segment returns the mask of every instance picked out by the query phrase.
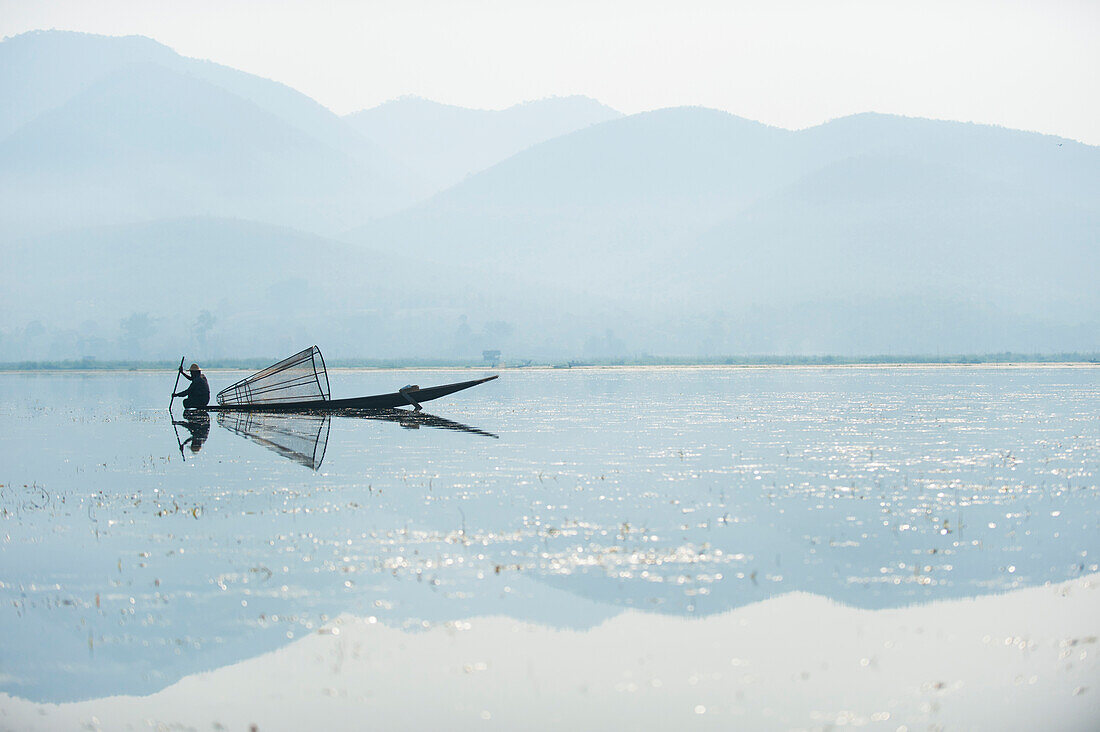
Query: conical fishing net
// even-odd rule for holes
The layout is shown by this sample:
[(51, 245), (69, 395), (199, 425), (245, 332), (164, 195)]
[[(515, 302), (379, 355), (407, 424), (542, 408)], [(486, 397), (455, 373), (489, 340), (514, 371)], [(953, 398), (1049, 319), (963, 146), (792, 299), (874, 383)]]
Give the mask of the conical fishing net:
[(313, 346), (262, 370), (230, 386), (218, 393), (217, 402), (223, 406), (322, 401), (329, 400), (329, 384), (323, 358), (318, 348)]

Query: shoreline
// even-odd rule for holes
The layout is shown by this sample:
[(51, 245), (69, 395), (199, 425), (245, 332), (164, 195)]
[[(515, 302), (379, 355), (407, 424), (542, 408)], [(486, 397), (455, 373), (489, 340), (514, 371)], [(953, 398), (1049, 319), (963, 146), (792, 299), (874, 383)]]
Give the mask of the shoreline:
[[(719, 361), (704, 360), (666, 361), (655, 358), (652, 362), (642, 361), (543, 362), (520, 365), (438, 361), (378, 361), (336, 360), (327, 364), (329, 372), (350, 371), (388, 371), (405, 370), (428, 371), (495, 371), (644, 370), (817, 369), (842, 368), (850, 369), (865, 368), (885, 369), (896, 368), (1100, 368), (1100, 356), (1085, 353), (1076, 358), (1069, 354), (1060, 354), (1047, 358), (1010, 354), (1017, 357), (1001, 359), (993, 356), (883, 358), (797, 357), (786, 358), (770, 356)], [(47, 373), (102, 373), (175, 371), (176, 363), (149, 361), (117, 362), (62, 361), (58, 362), (34, 362), (0, 363), (0, 373), (42, 374)], [(210, 360), (204, 371), (254, 371), (264, 368), (272, 362), (264, 359), (218, 360)]]

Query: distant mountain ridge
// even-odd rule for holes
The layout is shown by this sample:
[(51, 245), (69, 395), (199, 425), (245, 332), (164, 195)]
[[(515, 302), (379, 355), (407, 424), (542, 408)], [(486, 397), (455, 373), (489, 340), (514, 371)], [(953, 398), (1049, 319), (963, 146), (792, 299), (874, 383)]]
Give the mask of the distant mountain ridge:
[[(502, 277), (538, 276), (546, 288), (565, 281), (579, 291), (615, 298), (638, 320), (680, 322), (643, 346), (663, 342), (681, 352), (922, 352), (943, 350), (1003, 350), (1029, 343), (1044, 349), (1078, 342), (1083, 349), (1100, 346), (1100, 296), (1091, 284), (1100, 262), (1100, 149), (1071, 141), (987, 126), (863, 114), (799, 132), (771, 128), (715, 110), (676, 107), (610, 121), (536, 145), (415, 207), (348, 232), (344, 238), (377, 247), (385, 241), (413, 257), (480, 265)], [(863, 309), (871, 318), (852, 318)]]
[(33, 31), (0, 41), (0, 139), (48, 110), (58, 107), (104, 78), (128, 66), (152, 64), (211, 83), (262, 108), (321, 141), (338, 148), (349, 146), (367, 157), (383, 154), (378, 147), (353, 131), (334, 114), (314, 100), (286, 85), (212, 62), (185, 57), (152, 39), (142, 36), (114, 37), (66, 31)]
[[(0, 140), (49, 109), (56, 108), (83, 91), (97, 80), (126, 65), (148, 61), (169, 66), (177, 55), (169, 48), (149, 38), (137, 36), (107, 39), (98, 35), (60, 31), (33, 31), (4, 39), (0, 44)], [(77, 57), (80, 63), (72, 63)]]
[(321, 105), (288, 87), (212, 63), (186, 58), (155, 42), (139, 37), (118, 38), (55, 31), (24, 34), (0, 43), (0, 67), (8, 71), (0, 80), (0, 129), (7, 130), (0, 143), (0, 226), (19, 233), (184, 215), (233, 216), (268, 221), (316, 231), (336, 230), (370, 215), (400, 209), (427, 193), (416, 176)]
[(622, 114), (588, 97), (571, 96), (550, 98), (518, 104), (503, 110), (479, 110), (447, 105), (417, 97), (403, 97), (344, 117), (358, 130), (384, 147), (440, 191), (535, 144), (595, 124), (617, 118)]

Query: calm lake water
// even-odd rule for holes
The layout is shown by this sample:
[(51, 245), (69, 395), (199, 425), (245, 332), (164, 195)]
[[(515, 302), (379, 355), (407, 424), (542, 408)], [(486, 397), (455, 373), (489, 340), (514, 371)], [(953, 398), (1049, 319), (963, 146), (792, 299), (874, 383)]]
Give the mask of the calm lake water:
[[(841, 368), (504, 370), (499, 380), (424, 406), (434, 417), (329, 418), (173, 424), (166, 411), (172, 373), (0, 374), (0, 692), (39, 703), (155, 693), (194, 673), (219, 669), (289, 646), (346, 614), (415, 636), (488, 615), (585, 633), (632, 608), (652, 617), (706, 618), (798, 590), (861, 609), (900, 608), (1062, 582), (1097, 572), (1100, 530), (1100, 370), (1091, 367)], [(391, 391), (406, 383), (433, 384), (476, 378), (480, 371), (334, 371), (330, 374), (334, 398)], [(239, 378), (236, 372), (210, 372), (214, 391)]]

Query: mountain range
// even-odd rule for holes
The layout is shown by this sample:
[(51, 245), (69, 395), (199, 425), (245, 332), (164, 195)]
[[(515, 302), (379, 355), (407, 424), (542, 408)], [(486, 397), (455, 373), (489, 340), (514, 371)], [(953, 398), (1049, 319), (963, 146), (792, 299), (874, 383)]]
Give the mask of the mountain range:
[(515, 105), (505, 110), (480, 110), (442, 104), (418, 97), (404, 97), (345, 117), (359, 132), (393, 154), (437, 190), (442, 190), (535, 144), (598, 123), (621, 117), (620, 113), (588, 97), (574, 96), (541, 100)]
[(502, 278), (538, 275), (544, 288), (566, 281), (583, 292), (613, 297), (641, 320), (684, 319), (691, 335), (664, 328), (657, 339), (629, 334), (644, 350), (674, 343), (676, 352), (963, 352), (1098, 346), (1100, 295), (1091, 284), (1100, 270), (1100, 149), (1069, 141), (999, 128), (863, 114), (799, 132), (771, 128), (710, 109), (680, 108), (635, 115), (581, 130), (532, 147), (417, 206), (346, 233), (344, 238), (375, 246), (397, 243), (406, 255), (482, 266)]
[[(538, 358), (832, 353), (837, 354), (1100, 350), (1100, 148), (1046, 135), (972, 124), (861, 113), (797, 132), (772, 127), (717, 110), (687, 106), (625, 115), (583, 96), (546, 99), (497, 111), (464, 109), (407, 96), (342, 118), (290, 87), (209, 62), (187, 58), (150, 39), (41, 31), (0, 41), (0, 250), (7, 263), (0, 293), (0, 358), (149, 357), (178, 350), (171, 322), (189, 323), (205, 310), (215, 321), (201, 342), (211, 356), (274, 355), (308, 340), (346, 357), (477, 357), (483, 347)], [(134, 319), (158, 324), (156, 337), (133, 338)]]

